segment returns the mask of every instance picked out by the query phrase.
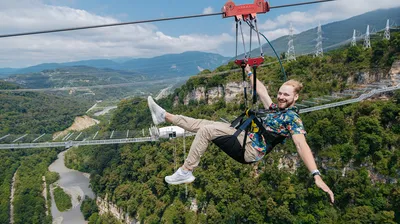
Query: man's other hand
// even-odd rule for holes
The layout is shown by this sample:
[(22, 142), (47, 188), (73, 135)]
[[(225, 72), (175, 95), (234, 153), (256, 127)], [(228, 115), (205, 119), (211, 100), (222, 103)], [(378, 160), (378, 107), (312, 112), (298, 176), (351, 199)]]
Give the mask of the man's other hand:
[(315, 177), (314, 175), (315, 183), (316, 185), (324, 191), (328, 193), (330, 197), (331, 202), (333, 205), (334, 201), (334, 194), (331, 190), (325, 183), (322, 179), (321, 176), (317, 175)]

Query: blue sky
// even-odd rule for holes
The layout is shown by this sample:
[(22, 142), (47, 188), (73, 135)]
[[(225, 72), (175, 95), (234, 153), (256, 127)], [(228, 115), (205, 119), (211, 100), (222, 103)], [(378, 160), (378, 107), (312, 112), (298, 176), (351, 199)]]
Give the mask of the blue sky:
[[(220, 12), (221, 8), (227, 2), (224, 0), (207, 0), (195, 1), (181, 0), (159, 1), (149, 4), (149, 1), (127, 0), (118, 0), (117, 4), (108, 0), (87, 0), (83, 1), (75, 0), (49, 0), (45, 2), (54, 5), (62, 5), (85, 10), (98, 15), (107, 16), (111, 16), (122, 21), (132, 21), (168, 17), (172, 17), (185, 15), (202, 14), (205, 8), (212, 8), (212, 12)], [(224, 19), (218, 16), (207, 18), (208, 17), (163, 22), (155, 23), (159, 29), (167, 34), (174, 35), (180, 35), (190, 33), (220, 34), (222, 32), (230, 32), (233, 21), (232, 17)], [(264, 22), (268, 18), (276, 18), (277, 16), (295, 11), (303, 11), (312, 10), (318, 7), (318, 4), (314, 5), (291, 7), (272, 10), (266, 14), (259, 15), (260, 22)], [(292, 3), (305, 2), (300, 0), (291, 0), (281, 1), (273, 0), (269, 2), (271, 6), (275, 5), (290, 4)], [(235, 4), (245, 4), (252, 3), (252, 0), (234, 0)]]
[[(233, 56), (235, 43), (234, 22), (233, 18), (223, 19), (219, 16), (159, 22), (150, 24), (144, 24), (86, 30), (0, 39), (0, 67), (24, 67), (41, 63), (60, 62), (94, 59), (129, 57), (135, 58), (150, 57), (172, 53), (180, 53), (186, 51), (200, 51), (218, 53), (225, 56)], [(181, 0), (160, 1), (116, 0), (22, 0), (15, 1), (0, 0), (0, 34), (83, 26), (180, 16), (215, 12), (219, 12), (226, 1), (218, 0), (185, 1)], [(319, 22), (323, 24), (344, 19), (370, 11), (383, 8), (400, 7), (400, 1), (388, 0), (338, 0), (334, 2), (278, 9), (272, 9), (269, 13), (258, 15), (258, 22), (260, 31), (272, 40), (288, 34), (290, 23), (294, 24), (294, 32), (298, 33), (316, 27)], [(271, 6), (308, 1), (292, 0), (281, 1), (270, 0)], [(252, 3), (252, 0), (234, 0), (236, 4)]]

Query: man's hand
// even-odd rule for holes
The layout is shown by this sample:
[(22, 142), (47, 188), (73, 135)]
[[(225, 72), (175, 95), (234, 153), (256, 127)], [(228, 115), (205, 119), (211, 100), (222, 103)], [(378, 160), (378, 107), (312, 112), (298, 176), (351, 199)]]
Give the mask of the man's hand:
[(330, 189), (325, 183), (319, 175), (315, 175), (317, 176), (314, 176), (315, 182), (316, 185), (324, 191), (328, 193), (330, 197), (332, 205), (334, 202), (334, 195), (332, 191)]
[(247, 64), (245, 68), (246, 75), (247, 74), (250, 72), (251, 72), (251, 67)]

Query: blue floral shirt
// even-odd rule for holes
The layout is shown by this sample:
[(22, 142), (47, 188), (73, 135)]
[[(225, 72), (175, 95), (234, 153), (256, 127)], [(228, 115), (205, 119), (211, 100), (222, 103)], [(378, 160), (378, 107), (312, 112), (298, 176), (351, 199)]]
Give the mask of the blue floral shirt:
[[(279, 110), (276, 104), (272, 103), (269, 109), (277, 112), (269, 113), (263, 118), (263, 124), (266, 130), (281, 135), (288, 137), (297, 134), (306, 134), (302, 121), (297, 113), (297, 108), (294, 106), (288, 108), (284, 110)], [(262, 135), (258, 133), (250, 132), (249, 130), (248, 136), (252, 141), (252, 146), (260, 152), (256, 160), (257, 161), (263, 158), (264, 155), (271, 150), (272, 150), (273, 146), (269, 144), (267, 144)]]

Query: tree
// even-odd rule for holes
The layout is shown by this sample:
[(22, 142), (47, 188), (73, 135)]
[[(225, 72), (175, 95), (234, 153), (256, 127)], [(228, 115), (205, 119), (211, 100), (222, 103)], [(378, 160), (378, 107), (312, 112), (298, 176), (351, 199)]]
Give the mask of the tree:
[(360, 46), (352, 46), (347, 49), (346, 60), (347, 63), (354, 62), (359, 62), (363, 61), (363, 57), (362, 50)]

